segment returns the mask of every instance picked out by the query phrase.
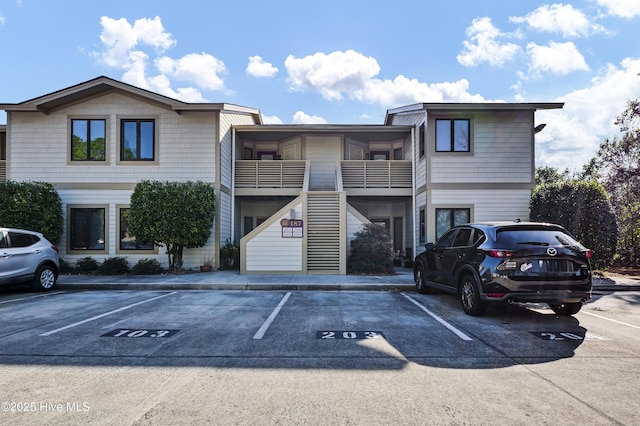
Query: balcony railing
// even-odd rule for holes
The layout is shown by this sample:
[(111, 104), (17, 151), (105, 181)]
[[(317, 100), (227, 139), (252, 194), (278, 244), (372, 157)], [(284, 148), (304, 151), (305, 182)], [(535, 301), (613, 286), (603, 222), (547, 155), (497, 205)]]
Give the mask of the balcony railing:
[(294, 188), (303, 189), (305, 185), (305, 175), (308, 168), (306, 161), (276, 160), (236, 160), (235, 181), (235, 188), (251, 188), (255, 189), (266, 188)]
[(410, 161), (402, 160), (346, 160), (341, 162), (342, 178), (343, 187), (346, 189), (351, 188), (361, 188), (365, 189), (374, 188), (412, 188), (412, 167)]
[(6, 182), (7, 177), (6, 170), (6, 160), (0, 160), (0, 182)]

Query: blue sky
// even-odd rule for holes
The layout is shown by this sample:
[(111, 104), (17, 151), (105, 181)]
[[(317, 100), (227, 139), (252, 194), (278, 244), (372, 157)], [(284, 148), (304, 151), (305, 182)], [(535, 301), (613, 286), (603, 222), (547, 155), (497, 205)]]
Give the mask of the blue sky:
[[(521, 0), (463, 0), (433, 1), (325, 0), (316, 3), (297, 0), (241, 1), (110, 0), (106, 2), (59, 0), (0, 0), (0, 44), (4, 61), (0, 71), (0, 103), (18, 103), (103, 75), (189, 102), (226, 102), (259, 109), (266, 123), (382, 124), (387, 109), (418, 102), (566, 102), (564, 109), (536, 113), (537, 123), (548, 123), (536, 139), (536, 164), (578, 170), (596, 153), (599, 143), (618, 134), (614, 118), (623, 111), (627, 100), (640, 97), (640, 0), (577, 0), (561, 3)], [(6, 113), (1, 112), (0, 123), (6, 123)]]

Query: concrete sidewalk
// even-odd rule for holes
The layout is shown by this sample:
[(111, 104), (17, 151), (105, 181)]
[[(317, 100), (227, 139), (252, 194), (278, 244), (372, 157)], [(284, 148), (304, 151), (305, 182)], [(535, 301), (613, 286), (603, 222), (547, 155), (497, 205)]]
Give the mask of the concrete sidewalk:
[[(174, 275), (160, 275), (146, 276), (142, 275), (102, 276), (76, 275), (60, 275), (57, 285), (57, 289), (81, 290), (102, 289), (161, 290), (310, 290), (414, 291), (413, 270), (405, 268), (396, 268), (396, 275), (388, 276), (328, 275), (308, 275), (288, 274), (266, 275), (240, 275), (238, 271), (217, 271), (205, 273), (197, 272)], [(640, 291), (640, 277), (612, 275), (605, 278), (597, 277), (593, 280), (593, 291)]]

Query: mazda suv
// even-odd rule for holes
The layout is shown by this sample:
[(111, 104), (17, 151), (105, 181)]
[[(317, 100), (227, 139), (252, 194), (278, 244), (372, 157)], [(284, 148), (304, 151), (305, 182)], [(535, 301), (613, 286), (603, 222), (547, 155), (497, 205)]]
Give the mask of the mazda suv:
[(484, 314), (488, 304), (494, 302), (545, 302), (558, 315), (572, 315), (580, 311), (583, 303), (591, 299), (592, 277), (590, 262), (592, 252), (581, 244), (562, 226), (543, 223), (498, 222), (459, 225), (450, 229), (435, 243), (425, 244), (425, 251), (417, 255), (414, 262), (414, 279), (417, 291), (423, 295), (435, 288), (456, 294), (465, 313), (475, 316)]
[(5, 228), (0, 228), (0, 284), (6, 284), (30, 282), (34, 290), (43, 291), (50, 290), (55, 284), (58, 276), (59, 262), (58, 249), (44, 237), (41, 233), (24, 230)]

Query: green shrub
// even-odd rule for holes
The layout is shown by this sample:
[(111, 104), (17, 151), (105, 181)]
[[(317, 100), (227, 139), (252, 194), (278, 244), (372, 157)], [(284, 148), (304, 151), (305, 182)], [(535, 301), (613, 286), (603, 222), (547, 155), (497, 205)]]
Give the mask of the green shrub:
[(77, 260), (75, 270), (80, 274), (92, 274), (96, 272), (100, 268), (100, 264), (96, 260), (89, 256), (88, 257), (84, 257)]
[(618, 227), (615, 214), (608, 197), (603, 186), (597, 182), (575, 181), (562, 182), (540, 185), (535, 188), (532, 195), (530, 205), (531, 209), (530, 216), (532, 221), (556, 223), (563, 226), (570, 232), (584, 245), (593, 251), (592, 266), (596, 269), (603, 269), (610, 265), (615, 255), (618, 237)]
[(130, 269), (128, 261), (125, 257), (112, 257), (104, 260), (97, 271), (98, 274), (105, 275), (123, 275), (128, 273)]
[(130, 273), (134, 275), (158, 275), (164, 273), (164, 270), (160, 263), (157, 260), (145, 258), (146, 259), (140, 259), (131, 269)]
[(59, 273), (62, 274), (74, 274), (76, 271), (74, 267), (62, 258), (59, 258)]
[(45, 237), (54, 244), (58, 244), (62, 236), (64, 225), (62, 206), (59, 196), (52, 184), (43, 182), (23, 182), (7, 181), (0, 184), (0, 224), (5, 227), (9, 227), (30, 230), (42, 233)]
[(354, 238), (351, 242), (352, 251), (348, 261), (348, 269), (350, 274), (378, 275), (383, 274), (393, 274), (393, 242), (388, 232), (384, 227), (374, 224), (367, 224), (363, 229), (355, 234)]

